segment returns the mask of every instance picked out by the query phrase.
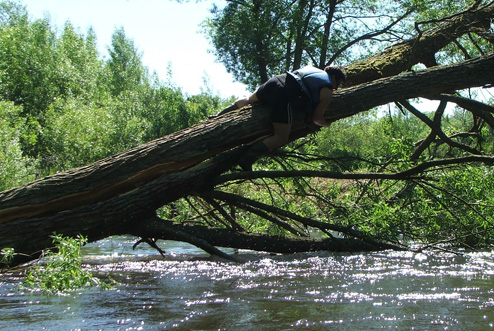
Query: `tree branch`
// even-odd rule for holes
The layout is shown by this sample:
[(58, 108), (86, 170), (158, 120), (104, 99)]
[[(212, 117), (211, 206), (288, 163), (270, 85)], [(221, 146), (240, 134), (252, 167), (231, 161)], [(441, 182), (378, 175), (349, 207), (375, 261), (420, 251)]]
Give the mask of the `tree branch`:
[(351, 64), (346, 69), (348, 76), (345, 86), (351, 86), (390, 76), (397, 75), (408, 69), (414, 64), (421, 62), (427, 62), (441, 49), (450, 43), (454, 39), (458, 38), (476, 28), (486, 28), (488, 31), (494, 12), (494, 3), (492, 2), (487, 5), (478, 9), (471, 11), (465, 11), (454, 15), (449, 19), (441, 23), (436, 27), (420, 33), (417, 36), (406, 41), (389, 47), (379, 54)]
[(205, 193), (215, 198), (232, 203), (239, 203), (253, 206), (257, 208), (262, 209), (275, 214), (282, 215), (299, 222), (307, 226), (309, 226), (323, 230), (329, 230), (339, 232), (354, 237), (358, 238), (373, 245), (385, 247), (392, 249), (402, 249), (398, 246), (387, 243), (380, 242), (367, 236), (366, 236), (359, 231), (355, 230), (350, 227), (345, 227), (318, 221), (292, 213), (286, 210), (269, 205), (240, 196), (224, 192), (216, 191)]
[(206, 196), (202, 197), (205, 201), (212, 205), (227, 221), (230, 224), (231, 228), (237, 231), (245, 231), (240, 224), (239, 224), (222, 208), (220, 204), (213, 199), (210, 198)]
[[(166, 224), (166, 226), (160, 234), (160, 239), (169, 240), (179, 240), (190, 238), (197, 238), (206, 242), (210, 245), (217, 246), (225, 246), (233, 248), (287, 254), (299, 252), (324, 251), (342, 252), (369, 251), (383, 250), (387, 249), (404, 250), (404, 248), (399, 246), (391, 248), (390, 245), (382, 244), (373, 244), (360, 239), (340, 238), (327, 238), (323, 239), (303, 238), (288, 238), (277, 236), (241, 233), (230, 229), (209, 228), (202, 226), (189, 226), (177, 224)], [(219, 252), (211, 252), (215, 255), (240, 261), (240, 257), (233, 257), (229, 255), (224, 256)], [(161, 220), (161, 224), (168, 222)], [(181, 233), (178, 236), (174, 233)]]
[(451, 102), (456, 104), (464, 109), (481, 118), (490, 126), (494, 129), (494, 106), (488, 105), (478, 101), (470, 99), (455, 95), (445, 94), (438, 95), (434, 95), (428, 96), (423, 97), (430, 100), (437, 100)]
[[(436, 131), (435, 130), (431, 130), (430, 134), (420, 143), (410, 158), (412, 161), (416, 161), (422, 153), (424, 151), (430, 146), (435, 139), (437, 135)], [(441, 102), (436, 111), (434, 117), (433, 122), (435, 126), (439, 126), (440, 128), (441, 119), (447, 104), (446, 102)], [(399, 102), (397, 104), (401, 106)]]
[(490, 156), (468, 156), (464, 157), (434, 160), (422, 163), (407, 170), (395, 173), (346, 173), (327, 171), (299, 170), (285, 171), (260, 171), (244, 172), (228, 174), (217, 177), (214, 181), (215, 186), (231, 181), (240, 180), (250, 180), (258, 178), (277, 178), (300, 177), (326, 178), (339, 179), (350, 179), (355, 180), (370, 179), (393, 180), (411, 180), (420, 179), (418, 176), (429, 169), (441, 166), (476, 162), (490, 164), (494, 164), (494, 157)]
[(393, 21), (387, 26), (380, 30), (365, 34), (353, 40), (345, 45), (341, 48), (337, 50), (327, 62), (326, 66), (334, 62), (341, 54), (354, 45), (362, 41), (374, 38), (378, 36), (386, 33), (394, 26), (411, 14), (413, 10), (408, 10), (407, 12), (398, 18), (394, 21)]
[(306, 235), (297, 230), (290, 225), (282, 221), (275, 217), (274, 217), (263, 211), (261, 209), (255, 208), (245, 203), (237, 203), (232, 200), (234, 199), (228, 201), (231, 203), (240, 208), (257, 215), (288, 231), (293, 234), (297, 236), (304, 237), (306, 237)]
[(473, 154), (478, 155), (482, 154), (481, 152), (467, 145), (459, 143), (453, 140), (444, 133), (441, 128), (439, 123), (431, 121), (428, 117), (419, 111), (408, 102), (409, 101), (404, 100), (399, 102), (414, 115), (424, 122), (428, 126), (430, 127), (434, 134), (441, 138), (445, 143), (452, 147), (455, 147)]

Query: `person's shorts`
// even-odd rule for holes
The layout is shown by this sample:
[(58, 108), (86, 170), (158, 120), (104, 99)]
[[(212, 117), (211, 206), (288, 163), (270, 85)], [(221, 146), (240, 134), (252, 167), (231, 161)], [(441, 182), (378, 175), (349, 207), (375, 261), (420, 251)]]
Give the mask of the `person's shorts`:
[(288, 91), (285, 87), (286, 74), (282, 74), (271, 78), (259, 87), (256, 92), (258, 99), (262, 102), (267, 104), (271, 109), (271, 121), (275, 123), (281, 123), (292, 124), (293, 120), (293, 110), (290, 103), (290, 96)]

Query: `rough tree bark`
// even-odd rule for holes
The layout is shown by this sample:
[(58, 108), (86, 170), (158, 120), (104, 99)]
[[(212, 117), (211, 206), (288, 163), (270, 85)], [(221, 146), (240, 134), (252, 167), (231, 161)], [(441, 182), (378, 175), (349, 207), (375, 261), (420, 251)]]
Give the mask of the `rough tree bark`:
[[(42, 250), (51, 246), (51, 235), (55, 232), (70, 236), (82, 234), (94, 241), (113, 235), (130, 234), (145, 238), (171, 239), (191, 242), (212, 254), (228, 257), (213, 246), (217, 245), (280, 252), (287, 252), (323, 249), (332, 250), (373, 250), (390, 248), (387, 244), (376, 242), (357, 233), (350, 233), (355, 239), (345, 241), (334, 238), (323, 240), (298, 239), (294, 240), (250, 235), (229, 229), (210, 229), (175, 225), (156, 217), (155, 211), (162, 206), (186, 196), (220, 194), (214, 190), (220, 175), (235, 166), (235, 161), (247, 145), (271, 132), (268, 111), (261, 103), (252, 107), (207, 121), (86, 166), (50, 176), (8, 191), (0, 192), (0, 248), (12, 246), (18, 254), (14, 263), (20, 263), (38, 257)], [(409, 69), (411, 63), (421, 60), (426, 54), (432, 55), (445, 44), (459, 35), (453, 34), (446, 36), (438, 26), (431, 33), (424, 33), (413, 41), (396, 47), (366, 61), (367, 67), (375, 67), (376, 59), (390, 59), (390, 51), (403, 61), (383, 64), (377, 76), (369, 75), (368, 70), (350, 66), (353, 82), (365, 82), (339, 91), (326, 115), (331, 122), (390, 102), (480, 86), (491, 82), (494, 75), (494, 54), (448, 66), (421, 71), (398, 74)], [(479, 9), (475, 8), (472, 27), (485, 26), (487, 11), (492, 15), (494, 5)], [(293, 140), (313, 132), (314, 128), (299, 120), (294, 127), (291, 138)], [(325, 230), (346, 231), (350, 230), (330, 226), (310, 220), (297, 219), (303, 224)], [(464, 16), (459, 15), (442, 24), (444, 29), (454, 29), (450, 25)], [(406, 179), (415, 174), (403, 174)], [(430, 42), (435, 37), (437, 42)]]

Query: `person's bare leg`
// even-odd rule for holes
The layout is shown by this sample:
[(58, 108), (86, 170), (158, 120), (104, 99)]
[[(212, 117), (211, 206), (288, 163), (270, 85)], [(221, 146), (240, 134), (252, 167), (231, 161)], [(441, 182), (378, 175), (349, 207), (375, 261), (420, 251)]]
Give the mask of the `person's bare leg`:
[(291, 130), (291, 124), (283, 123), (273, 123), (274, 134), (271, 136), (264, 139), (263, 142), (269, 150), (270, 151), (282, 146), (288, 141), (290, 132)]
[(244, 171), (252, 171), (252, 166), (255, 161), (263, 154), (269, 151), (271, 151), (285, 144), (288, 140), (291, 129), (291, 124), (281, 123), (273, 123), (274, 133), (273, 135), (268, 137), (261, 141), (259, 141), (252, 145), (240, 159), (239, 159), (238, 163)]
[(236, 100), (236, 101), (222, 110), (218, 113), (214, 115), (210, 116), (210, 118), (213, 118), (235, 110), (243, 108), (245, 106), (259, 101), (257, 97), (256, 93), (255, 93), (250, 96), (245, 98), (242, 98)]
[(255, 103), (255, 102), (259, 102), (259, 100), (256, 94), (257, 93), (254, 93), (247, 98), (241, 98), (236, 100), (235, 103), (237, 105), (239, 109), (247, 105)]

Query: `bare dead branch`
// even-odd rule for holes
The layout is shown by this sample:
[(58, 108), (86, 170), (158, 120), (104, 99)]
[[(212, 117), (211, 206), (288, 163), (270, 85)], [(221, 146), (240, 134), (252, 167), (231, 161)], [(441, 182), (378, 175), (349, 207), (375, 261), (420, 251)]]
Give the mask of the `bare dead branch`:
[(478, 101), (470, 99), (455, 95), (444, 94), (427, 96), (424, 97), (430, 100), (438, 100), (450, 102), (454, 103), (466, 110), (471, 111), (474, 115), (483, 119), (490, 126), (494, 129), (494, 106), (488, 105)]
[(243, 179), (272, 178), (304, 177), (342, 179), (350, 179), (354, 180), (369, 179), (396, 180), (411, 180), (420, 179), (419, 175), (425, 171), (434, 168), (442, 166), (463, 164), (473, 162), (484, 163), (489, 165), (494, 163), (494, 156), (476, 156), (472, 155), (463, 157), (443, 159), (433, 160), (422, 163), (402, 172), (392, 173), (346, 173), (327, 171), (299, 170), (285, 171), (261, 171), (243, 172), (223, 175), (218, 177), (214, 183), (218, 185), (230, 181)]
[(157, 245), (157, 239), (151, 238), (142, 238), (136, 242), (133, 246), (133, 250), (140, 244), (144, 242), (148, 244), (150, 246), (155, 249), (159, 252), (161, 256), (165, 257), (166, 252)]
[(134, 229), (133, 234), (143, 237), (148, 237), (152, 235), (156, 238), (181, 241), (189, 243), (198, 247), (210, 254), (232, 261), (237, 261), (234, 257), (223, 252), (215, 247), (206, 240), (187, 232), (183, 231), (181, 227), (174, 226), (168, 221), (159, 218), (156, 216), (144, 220), (140, 226)]
[(435, 121), (431, 121), (426, 115), (422, 113), (409, 103), (409, 102), (405, 100), (399, 102), (414, 115), (417, 117), (428, 126), (430, 127), (434, 134), (441, 138), (445, 143), (452, 147), (455, 147), (473, 154), (478, 155), (482, 154), (481, 152), (467, 145), (454, 141), (443, 132), (440, 126), (440, 124)]
[(230, 225), (231, 227), (237, 231), (245, 231), (239, 223), (235, 220), (224, 210), (220, 204), (213, 199), (212, 199), (208, 197), (201, 197), (206, 201), (218, 211), (222, 216)]

